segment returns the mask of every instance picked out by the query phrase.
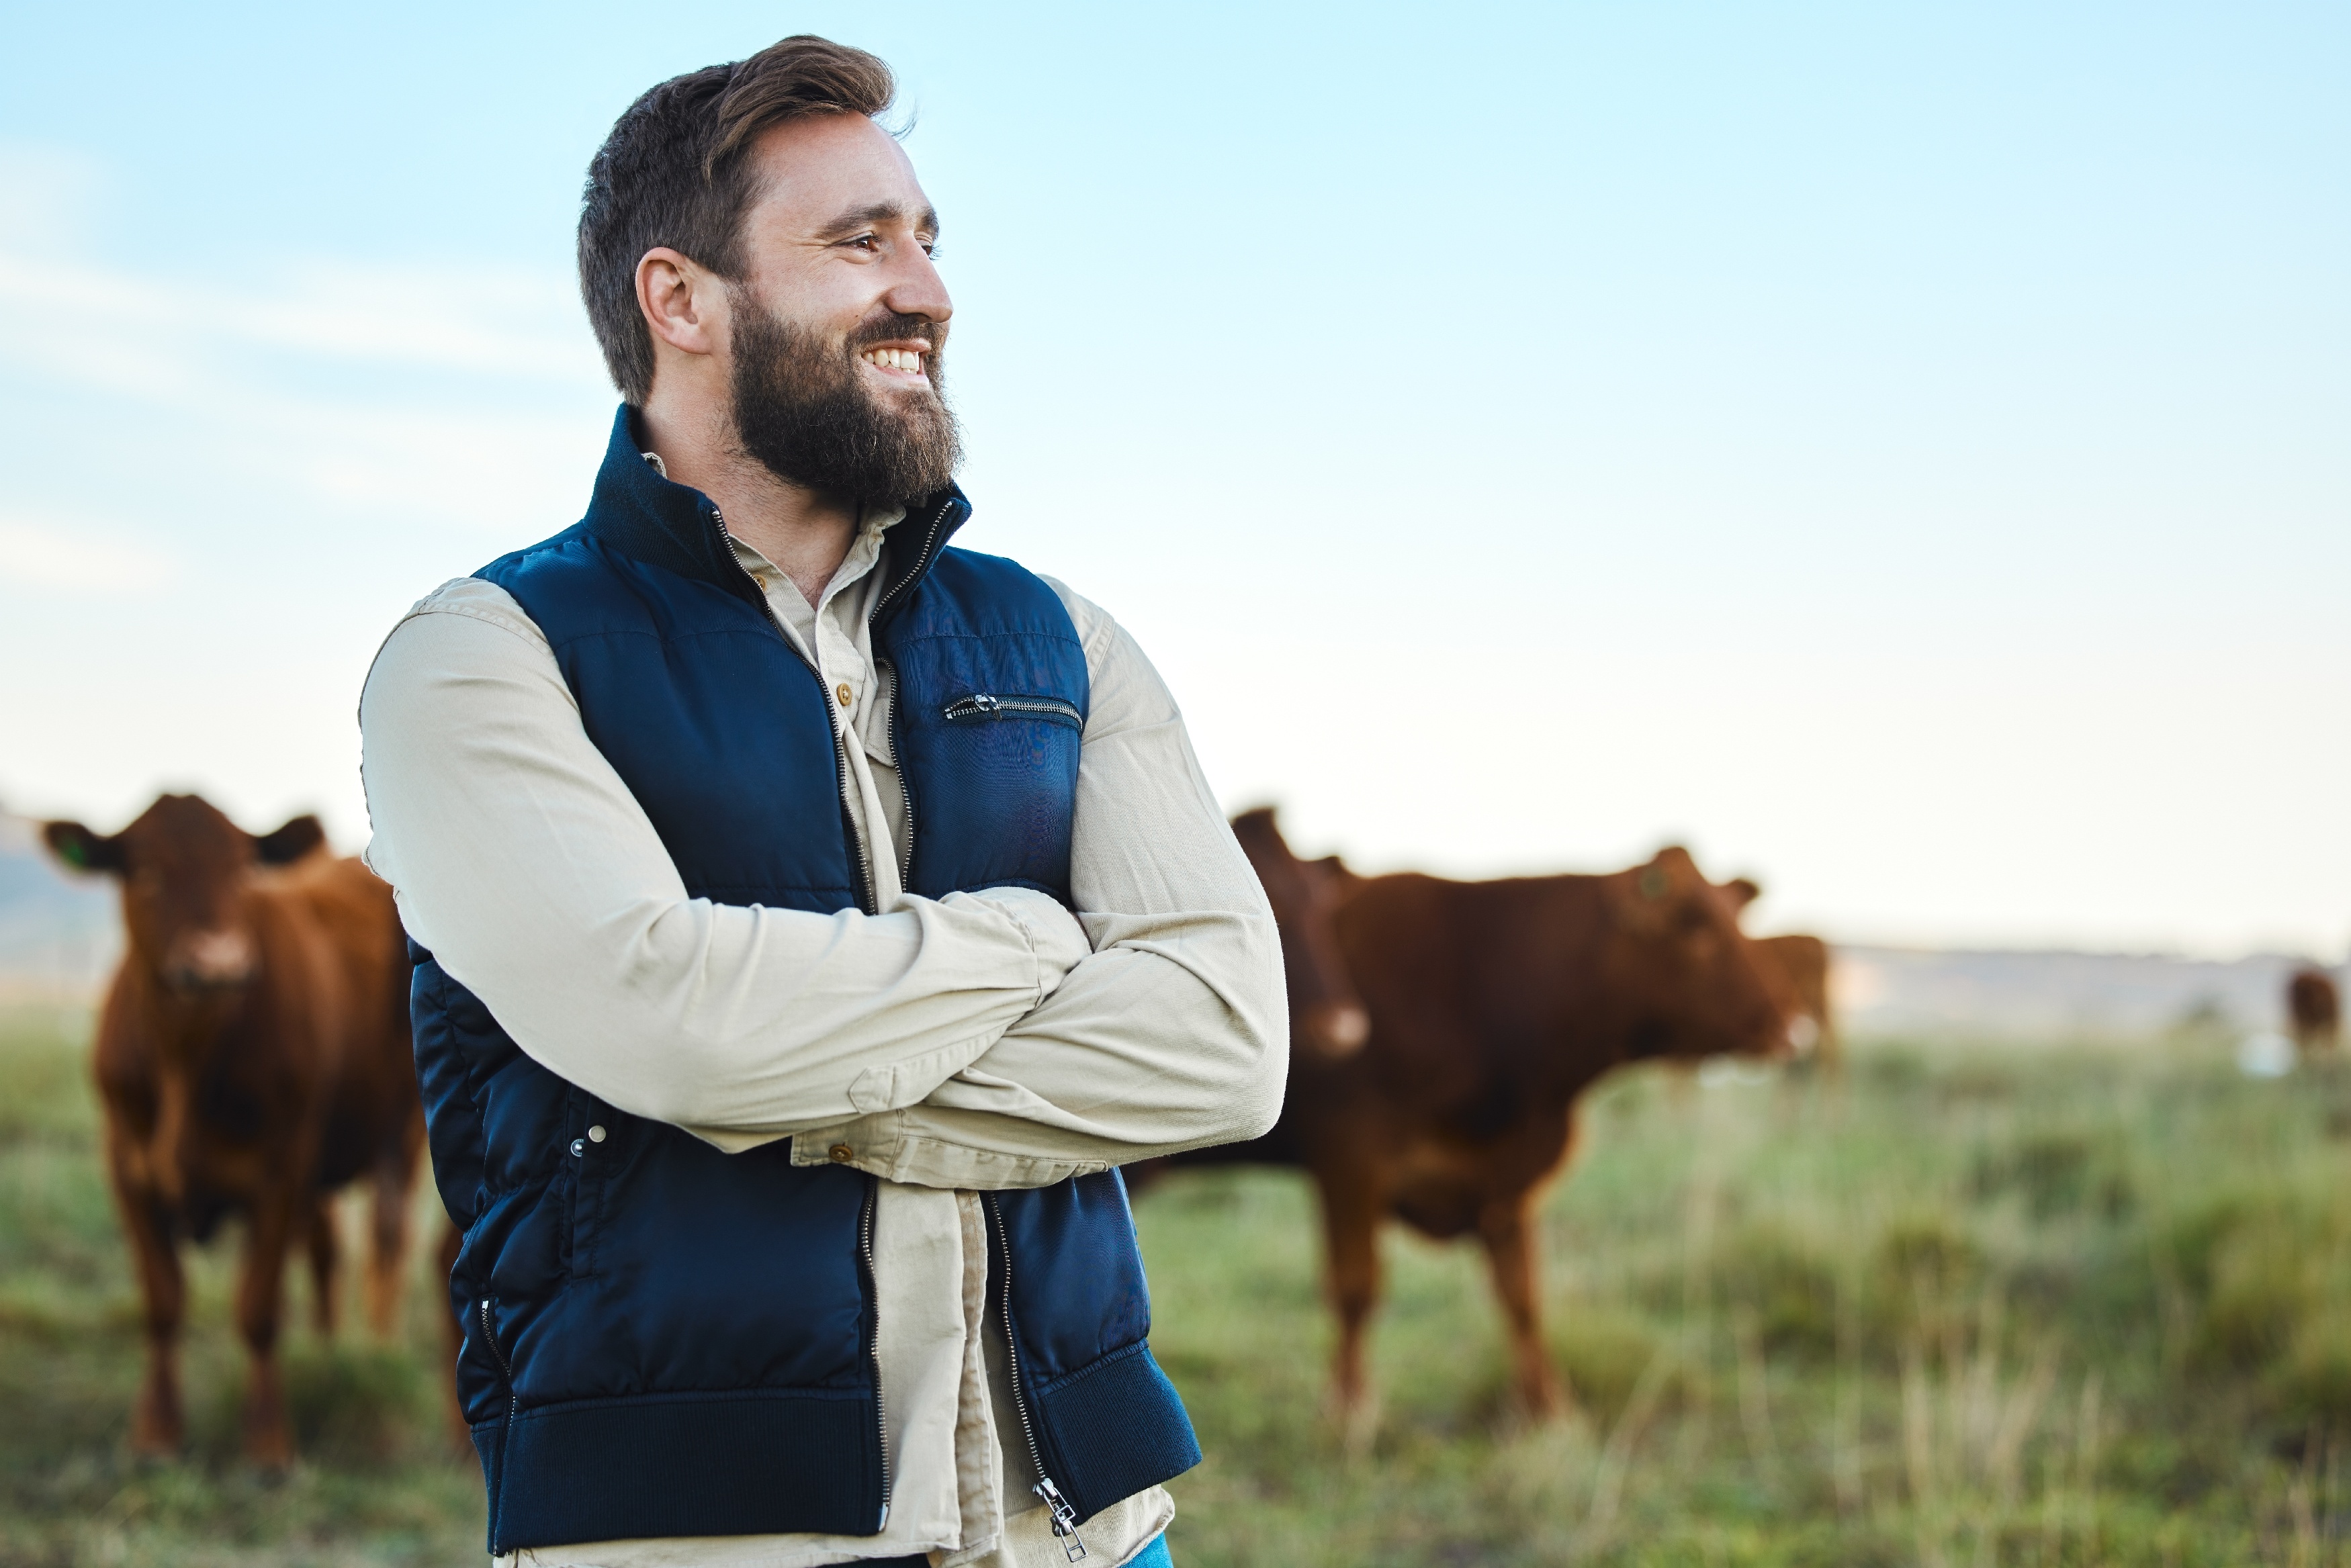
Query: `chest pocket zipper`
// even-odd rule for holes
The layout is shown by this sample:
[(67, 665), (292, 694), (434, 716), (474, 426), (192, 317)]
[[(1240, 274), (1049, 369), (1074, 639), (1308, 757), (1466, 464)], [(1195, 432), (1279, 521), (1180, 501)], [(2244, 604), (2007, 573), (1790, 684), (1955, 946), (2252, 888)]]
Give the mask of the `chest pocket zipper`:
[(950, 723), (999, 721), (1007, 719), (1038, 719), (1081, 730), (1084, 719), (1074, 704), (1058, 698), (976, 693), (949, 704), (944, 711), (944, 718)]

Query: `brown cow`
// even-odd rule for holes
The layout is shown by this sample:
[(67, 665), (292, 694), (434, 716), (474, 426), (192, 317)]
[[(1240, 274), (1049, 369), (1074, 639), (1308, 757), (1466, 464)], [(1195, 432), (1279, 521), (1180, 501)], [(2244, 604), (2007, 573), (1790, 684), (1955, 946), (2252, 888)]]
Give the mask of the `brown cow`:
[[(1825, 940), (1811, 935), (1791, 934), (1750, 939), (1762, 960), (1782, 983), (1782, 990), (1792, 1009), (1789, 1029), (1789, 1053), (1800, 1061), (1834, 1072), (1839, 1067), (1841, 1048), (1830, 999), (1832, 952)], [(1762, 895), (1759, 883), (1742, 876), (1717, 886), (1735, 912), (1742, 912)], [(1686, 1079), (1694, 1066), (1678, 1075)]]
[(1359, 880), (1332, 913), (1336, 943), (1372, 1022), (1363, 1050), (1336, 1062), (1295, 1052), (1282, 1118), (1263, 1140), (1176, 1158), (1182, 1163), (1248, 1160), (1305, 1166), (1317, 1184), (1325, 1225), (1330, 1291), (1341, 1324), (1333, 1383), (1351, 1439), (1366, 1436), (1363, 1334), (1380, 1286), (1376, 1226), (1390, 1214), (1435, 1239), (1475, 1233), (1485, 1247), (1510, 1324), (1520, 1400), (1537, 1416), (1556, 1408), (1562, 1393), (1541, 1346), (1529, 1218), (1535, 1194), (1570, 1152), (1576, 1096), (1613, 1066), (1646, 1058), (1687, 1059), (1725, 1052), (1768, 1055), (1784, 1050), (1789, 1004), (1782, 980), (1761, 963), (1738, 928), (1735, 903), (1706, 880), (1685, 850), (1669, 848), (1646, 865), (1615, 874), (1463, 883), (1409, 874)]
[(1260, 807), (1233, 818), (1232, 828), (1266, 891), (1276, 916), (1285, 969), (1293, 1049), (1325, 1060), (1339, 1060), (1360, 1049), (1369, 1034), (1368, 1019), (1350, 981), (1336, 944), (1330, 914), (1360, 880), (1333, 856), (1314, 862), (1299, 859), (1280, 834), (1273, 807)]
[(234, 1313), (253, 1363), (244, 1404), (244, 1449), (250, 1459), (276, 1468), (290, 1461), (293, 1447), (276, 1355), (287, 1252), (304, 1244), (313, 1271), (320, 1330), (332, 1329), (338, 1255), (331, 1199), (337, 1189), (363, 1177), (372, 1185), (371, 1251), (365, 1284), (367, 1312), (379, 1334), (392, 1329), (423, 1132), (408, 1023), (407, 961), (390, 890), (359, 863), (325, 855), (319, 823), (305, 815), (256, 839), (195, 795), (164, 795), (120, 834), (104, 837), (76, 822), (47, 823), (47, 841), (67, 864), (119, 879), (127, 950), (103, 1006), (94, 1058), (110, 1172), (144, 1293), (148, 1366), (131, 1424), (132, 1448), (153, 1454), (176, 1449), (183, 1430), (175, 1353), (186, 1302), (178, 1242), (207, 1241), (224, 1217), (243, 1215), (248, 1226)]
[[(1276, 919), (1282, 950), (1291, 1034), (1292, 1085), (1302, 1064), (1333, 1064), (1359, 1052), (1369, 1035), (1369, 1021), (1339, 950), (1331, 915), (1340, 900), (1363, 882), (1334, 856), (1310, 862), (1295, 857), (1278, 828), (1274, 808), (1261, 806), (1232, 819), (1234, 832), (1267, 894)], [(1231, 1163), (1302, 1164), (1294, 1120), (1286, 1114), (1264, 1137), (1244, 1143), (1216, 1146), (1125, 1166), (1122, 1173), (1131, 1191), (1141, 1191), (1176, 1166)]]
[(2332, 1051), (2338, 1042), (2340, 1030), (2340, 1002), (2338, 990), (2333, 977), (2321, 968), (2305, 966), (2291, 975), (2286, 991), (2291, 1030), (2300, 1051), (2305, 1054)]
[(1792, 1001), (1790, 1044), (1796, 1054), (1834, 1074), (1841, 1064), (1841, 1048), (1831, 1002), (1832, 952), (1827, 943), (1818, 937), (1806, 934), (1787, 934), (1753, 939), (1755, 948), (1784, 978)]

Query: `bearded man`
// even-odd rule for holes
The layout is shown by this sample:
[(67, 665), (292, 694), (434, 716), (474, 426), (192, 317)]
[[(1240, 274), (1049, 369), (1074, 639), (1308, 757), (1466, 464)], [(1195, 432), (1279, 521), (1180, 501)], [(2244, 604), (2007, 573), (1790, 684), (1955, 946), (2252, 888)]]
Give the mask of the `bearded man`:
[(437, 1184), (464, 1240), (449, 1285), (463, 1339), (455, 1376), (487, 1484), (490, 1552), (502, 1561), (575, 1565), (1164, 1563), (1168, 1480), (1200, 1457), (1181, 1403), (1147, 1348), (1148, 1303), (1118, 1164), (1265, 1132), (1277, 1116), (1288, 1042), (1273, 919), (1194, 758), (1174, 701), (1132, 639), (1099, 607), (1009, 561), (948, 546), (971, 508), (953, 482), (958, 434), (939, 389), (951, 304), (931, 257), (938, 224), (901, 146), (875, 122), (893, 96), (888, 67), (865, 53), (805, 36), (653, 88), (623, 114), (590, 168), (578, 245), (587, 309), (622, 399), (584, 521), (428, 596), (389, 635), (360, 704), (373, 866), (396, 889), (414, 958), (413, 1017)]

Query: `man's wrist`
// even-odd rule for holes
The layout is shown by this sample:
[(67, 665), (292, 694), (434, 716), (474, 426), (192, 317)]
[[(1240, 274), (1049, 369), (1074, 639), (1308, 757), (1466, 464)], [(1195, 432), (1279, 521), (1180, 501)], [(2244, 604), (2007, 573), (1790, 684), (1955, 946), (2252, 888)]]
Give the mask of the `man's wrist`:
[(941, 1189), (1008, 1190), (1043, 1188), (1074, 1176), (1091, 1175), (1111, 1168), (1112, 1161), (1102, 1158), (1078, 1158), (1061, 1155), (1014, 1153), (911, 1132), (905, 1112), (868, 1116), (795, 1137), (791, 1162), (796, 1166), (844, 1165), (893, 1182)]
[(1009, 886), (947, 896), (947, 901), (967, 899), (984, 905), (1009, 920), (1025, 938), (1037, 964), (1040, 1002), (1061, 983), (1067, 973), (1092, 953), (1091, 943), (1076, 917), (1050, 894), (1028, 887)]

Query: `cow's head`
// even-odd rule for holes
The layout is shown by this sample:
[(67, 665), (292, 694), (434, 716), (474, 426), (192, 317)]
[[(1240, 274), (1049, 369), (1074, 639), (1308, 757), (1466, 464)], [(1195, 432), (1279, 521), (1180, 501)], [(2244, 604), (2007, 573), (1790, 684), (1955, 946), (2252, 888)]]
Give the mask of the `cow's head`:
[(316, 850), (325, 839), (316, 816), (298, 815), (266, 836), (248, 834), (199, 796), (164, 794), (120, 833), (102, 836), (77, 821), (47, 822), (44, 837), (60, 860), (78, 870), (112, 875), (120, 884), (130, 962), (142, 965), (152, 980), (171, 993), (197, 994), (243, 986), (259, 961), (259, 945), (242, 895), (256, 867), (288, 864)]
[(1787, 1049), (1790, 1002), (1785, 985), (1740, 929), (1738, 913), (1761, 890), (1745, 878), (1719, 888), (1703, 877), (1686, 849), (1669, 846), (1646, 864), (1604, 878), (1614, 926), (1610, 962), (1633, 1008), (1635, 1054), (1689, 1058), (1726, 1053), (1763, 1055), (1782, 1054)]
[(1368, 1016), (1347, 973), (1332, 926), (1331, 914), (1356, 879), (1334, 856), (1309, 863), (1295, 857), (1280, 833), (1272, 807), (1249, 810), (1233, 820), (1234, 831), (1263, 886), (1277, 919), (1284, 961), (1293, 1041), (1307, 1057), (1332, 1062), (1352, 1054), (1363, 1046), (1369, 1035)]

